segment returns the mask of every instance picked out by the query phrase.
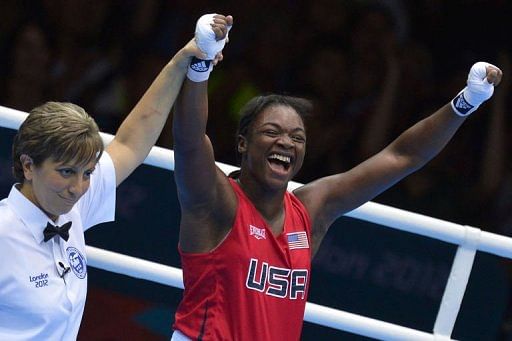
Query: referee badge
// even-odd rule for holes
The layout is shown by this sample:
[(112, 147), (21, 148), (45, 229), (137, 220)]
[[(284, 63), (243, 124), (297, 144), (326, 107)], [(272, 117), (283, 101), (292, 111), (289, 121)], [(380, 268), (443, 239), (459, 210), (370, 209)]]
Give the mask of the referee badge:
[(73, 272), (78, 278), (82, 279), (86, 277), (87, 271), (86, 259), (85, 258), (80, 252), (79, 250), (74, 247), (68, 247), (66, 250), (68, 258), (69, 264)]

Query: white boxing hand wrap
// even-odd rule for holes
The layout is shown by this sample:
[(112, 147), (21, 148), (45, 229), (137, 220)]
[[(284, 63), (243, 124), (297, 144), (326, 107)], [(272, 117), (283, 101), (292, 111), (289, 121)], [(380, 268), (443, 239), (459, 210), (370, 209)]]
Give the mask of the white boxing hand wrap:
[(456, 114), (460, 116), (468, 116), (478, 108), (481, 104), (492, 96), (494, 91), (494, 85), (487, 80), (487, 66), (495, 66), (485, 62), (478, 62), (473, 65), (469, 73), (467, 81), (467, 86), (451, 101), (451, 105)]
[[(213, 60), (217, 53), (221, 52), (225, 45), (226, 44), (227, 36), (223, 39), (219, 40), (216, 39), (216, 35), (211, 26), (214, 22), (214, 16), (217, 14), (206, 14), (199, 18), (196, 24), (195, 37), (196, 43), (201, 51), (207, 55), (206, 60)], [(228, 26), (228, 33), (231, 28), (231, 26)]]
[[(216, 36), (211, 26), (214, 21), (214, 16), (217, 14), (207, 14), (200, 17), (196, 23), (195, 40), (197, 45), (202, 52), (206, 54), (206, 59), (202, 60), (194, 57), (189, 66), (187, 73), (187, 78), (195, 82), (199, 82), (206, 81), (209, 77), (210, 74), (213, 69), (213, 65), (212, 61), (219, 52), (221, 52), (226, 43), (227, 36), (223, 39), (217, 41)], [(228, 26), (228, 33), (231, 28), (232, 27)]]

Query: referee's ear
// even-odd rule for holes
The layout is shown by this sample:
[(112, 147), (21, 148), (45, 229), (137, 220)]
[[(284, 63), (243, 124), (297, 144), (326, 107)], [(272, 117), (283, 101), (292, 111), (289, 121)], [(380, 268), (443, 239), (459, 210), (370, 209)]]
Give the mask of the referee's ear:
[(25, 179), (28, 181), (32, 181), (34, 167), (34, 163), (31, 157), (26, 154), (22, 154), (20, 157), (20, 160), (22, 167)]

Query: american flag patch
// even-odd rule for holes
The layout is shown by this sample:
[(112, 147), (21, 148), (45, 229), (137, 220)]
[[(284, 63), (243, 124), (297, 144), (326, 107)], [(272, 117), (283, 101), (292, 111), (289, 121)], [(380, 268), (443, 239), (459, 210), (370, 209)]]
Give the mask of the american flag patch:
[(288, 233), (287, 235), (287, 239), (289, 247), (290, 250), (297, 249), (305, 249), (309, 248), (309, 245), (307, 236), (306, 232), (302, 231), (304, 232), (298, 232)]

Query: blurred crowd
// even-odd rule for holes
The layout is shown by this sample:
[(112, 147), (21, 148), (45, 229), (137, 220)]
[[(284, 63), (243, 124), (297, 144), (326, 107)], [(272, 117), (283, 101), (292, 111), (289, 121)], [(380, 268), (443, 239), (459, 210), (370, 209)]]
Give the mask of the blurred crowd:
[[(406, 128), (453, 98), (464, 86), (468, 71), (474, 62), (484, 60), (503, 68), (504, 78), (493, 98), (470, 118), (445, 150), (426, 167), (379, 197), (375, 201), (505, 235), (512, 236), (512, 188), (511, 159), (506, 153), (512, 142), (509, 132), (511, 103), (510, 84), (512, 50), (505, 33), (511, 31), (511, 4), (507, 1), (369, 0), (268, 0), (229, 1), (183, 0), (5, 0), (0, 2), (0, 105), (26, 111), (48, 100), (71, 101), (84, 107), (97, 121), (102, 131), (113, 133), (159, 71), (178, 49), (191, 39), (197, 18), (202, 14), (214, 12), (233, 15), (235, 19), (230, 42), (224, 51), (225, 59), (214, 71), (210, 79), (210, 118), (208, 131), (216, 149), (216, 160), (236, 164), (235, 135), (239, 109), (253, 95), (275, 92), (307, 97), (314, 101), (315, 111), (308, 123), (308, 151), (305, 164), (297, 180), (305, 182), (322, 175), (348, 170), (384, 147)], [(161, 147), (172, 148), (170, 123), (158, 142)]]
[[(493, 99), (474, 114), (443, 153), (424, 169), (377, 199), (385, 203), (506, 234), (512, 229), (509, 196), (512, 180), (507, 172), (510, 159), (504, 155), (511, 140), (508, 136), (509, 82), (510, 47), (502, 36), (511, 27), (507, 16), (511, 6), (505, 1), (413, 1), (388, 0), (372, 1), (296, 0), (248, 1), (242, 4), (237, 1), (226, 1), (219, 5), (212, 1), (120, 0), (8, 0), (0, 2), (0, 103), (24, 111), (49, 100), (70, 101), (81, 105), (93, 115), (103, 131), (113, 133), (165, 63), (192, 35), (196, 20), (202, 13), (216, 11), (234, 15), (235, 23), (223, 62), (217, 67), (210, 80), (210, 118), (209, 133), (214, 143), (219, 161), (235, 164), (234, 136), (240, 107), (255, 94), (274, 92), (303, 96), (313, 100), (316, 109), (308, 124), (308, 154), (304, 168), (297, 180), (307, 181), (322, 175), (347, 170), (382, 148), (407, 127), (450, 100), (464, 85), (468, 70), (475, 61), (484, 60), (500, 66), (506, 76)], [(165, 128), (158, 145), (172, 149), (171, 126)]]

